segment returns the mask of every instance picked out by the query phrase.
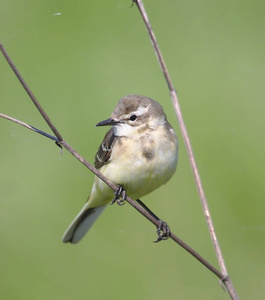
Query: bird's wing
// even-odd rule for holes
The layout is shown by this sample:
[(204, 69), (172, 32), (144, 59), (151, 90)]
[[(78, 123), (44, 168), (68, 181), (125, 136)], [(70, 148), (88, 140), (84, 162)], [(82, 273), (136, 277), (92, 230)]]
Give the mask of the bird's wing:
[(94, 164), (97, 169), (100, 169), (104, 164), (108, 163), (109, 160), (112, 152), (112, 149), (117, 139), (117, 138), (114, 134), (114, 132), (112, 128), (106, 133), (106, 134), (96, 154)]

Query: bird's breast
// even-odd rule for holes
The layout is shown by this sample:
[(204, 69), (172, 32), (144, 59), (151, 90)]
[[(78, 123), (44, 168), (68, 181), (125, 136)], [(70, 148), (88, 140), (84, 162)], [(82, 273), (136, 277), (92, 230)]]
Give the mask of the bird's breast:
[(164, 129), (148, 132), (137, 137), (137, 135), (132, 137), (119, 137), (114, 145), (109, 162), (99, 170), (108, 178), (116, 184), (123, 185), (129, 196), (134, 199), (144, 196), (168, 181), (176, 170), (177, 162), (177, 155), (178, 149), (176, 133), (171, 129), (166, 131)]

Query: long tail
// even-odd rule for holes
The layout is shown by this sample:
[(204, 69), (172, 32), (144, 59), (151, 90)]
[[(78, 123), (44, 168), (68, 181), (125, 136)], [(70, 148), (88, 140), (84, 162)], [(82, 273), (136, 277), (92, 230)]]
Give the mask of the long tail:
[(69, 243), (75, 244), (79, 242), (87, 232), (101, 214), (105, 208), (107, 206), (106, 205), (95, 207), (91, 207), (87, 202), (82, 209), (67, 229), (63, 236), (62, 241), (65, 243), (71, 242)]

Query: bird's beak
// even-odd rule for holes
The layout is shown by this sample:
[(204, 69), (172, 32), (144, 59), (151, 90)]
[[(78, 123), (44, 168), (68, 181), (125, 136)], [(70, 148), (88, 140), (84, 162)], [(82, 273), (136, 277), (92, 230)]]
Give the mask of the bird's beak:
[(115, 120), (111, 118), (108, 119), (103, 121), (102, 121), (96, 124), (96, 126), (106, 126), (115, 125), (120, 123), (120, 121)]

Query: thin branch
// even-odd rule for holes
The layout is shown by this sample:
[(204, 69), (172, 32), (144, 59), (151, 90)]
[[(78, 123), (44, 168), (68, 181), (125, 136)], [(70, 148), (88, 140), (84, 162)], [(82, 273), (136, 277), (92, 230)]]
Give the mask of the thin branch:
[[(118, 187), (107, 178), (73, 149), (65, 140), (59, 140), (55, 137), (51, 136), (48, 134), (26, 123), (13, 118), (3, 114), (0, 114), (0, 116), (14, 122), (27, 128), (33, 131), (41, 134), (56, 141), (59, 144), (69, 151), (69, 152), (83, 164), (91, 171), (102, 180), (111, 188), (116, 191)], [(171, 232), (170, 233), (170, 237), (177, 243), (191, 254), (198, 260), (202, 263), (222, 280), (226, 277), (216, 269), (204, 259), (200, 255)], [(126, 195), (127, 202), (131, 205), (157, 227), (159, 226), (159, 221), (157, 220), (143, 209), (142, 207), (129, 197)], [(12, 65), (12, 69), (17, 76), (20, 82), (24, 82), (23, 86), (26, 90), (29, 95), (33, 95), (31, 91), (23, 79), (22, 79), (20, 74), (11, 60), (4, 49), (3, 45), (0, 42), (0, 47), (2, 51), (5, 55), (6, 59), (8, 58), (9, 64)], [(51, 129), (54, 129), (58, 134), (61, 138), (61, 136), (58, 131), (51, 122), (47, 122)], [(41, 107), (36, 98), (32, 99), (32, 100), (37, 107)], [(42, 108), (42, 114), (46, 115)]]
[[(109, 180), (92, 165), (79, 154), (64, 140), (59, 142), (57, 138), (46, 133), (24, 122), (18, 120), (9, 116), (0, 113), (0, 117), (2, 117), (16, 123), (44, 136), (54, 140), (66, 149), (78, 160), (97, 176), (107, 184), (111, 188), (116, 191), (118, 187), (113, 183)], [(215, 268), (207, 261), (194, 250), (174, 234), (175, 233), (170, 232), (170, 238), (178, 244), (192, 255), (206, 267), (222, 280), (226, 279), (225, 278), (222, 273), (221, 273)], [(132, 206), (146, 218), (157, 227), (159, 225), (159, 221), (152, 216), (143, 208), (128, 196), (126, 194), (126, 201)]]
[(20, 121), (16, 119), (1, 113), (0, 112), (0, 117), (1, 117), (16, 123), (33, 131), (42, 135), (46, 136), (46, 137), (51, 139), (57, 142), (58, 144), (59, 142), (58, 138), (54, 137), (55, 136), (49, 135), (49, 134), (34, 127), (24, 122)]
[[(185, 125), (176, 91), (175, 89), (164, 60), (162, 54), (160, 50), (153, 31), (145, 9), (142, 0), (134, 0), (139, 10), (142, 17), (150, 38), (156, 55), (164, 75), (170, 91), (170, 94), (177, 117), (181, 131), (187, 151), (193, 173), (199, 195), (208, 227), (212, 241), (214, 247), (221, 271), (228, 279), (228, 275), (224, 259), (222, 255), (221, 249), (216, 235), (213, 223), (210, 213), (205, 193), (203, 188), (195, 158), (192, 148), (188, 133)], [(239, 299), (231, 280), (229, 278), (225, 283), (232, 299)]]
[(40, 113), (55, 135), (58, 139), (59, 141), (63, 140), (62, 136), (59, 133), (48, 116), (39, 103), (33, 93), (30, 89), (10, 58), (3, 46), (1, 42), (0, 43), (0, 49), (3, 55), (11, 68), (22, 85), (32, 101), (37, 108)]

